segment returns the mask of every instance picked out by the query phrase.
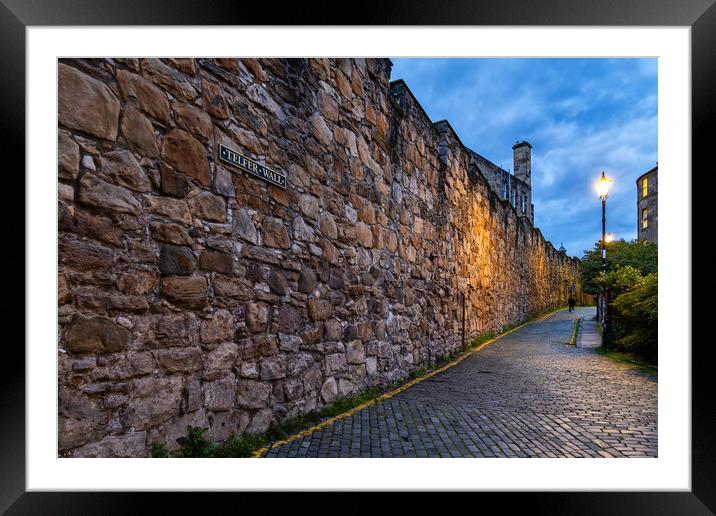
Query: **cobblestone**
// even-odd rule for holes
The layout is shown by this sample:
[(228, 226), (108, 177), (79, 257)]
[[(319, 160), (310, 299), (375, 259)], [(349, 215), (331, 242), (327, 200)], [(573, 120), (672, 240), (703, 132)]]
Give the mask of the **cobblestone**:
[(528, 325), (500, 339), (446, 371), (422, 382), (401, 393), (304, 437), (270, 449), (265, 457), (657, 457), (657, 379), (628, 366), (614, 362), (590, 350), (568, 346), (574, 317), (588, 319), (594, 315), (594, 308), (579, 308), (573, 312), (561, 311), (542, 321)]

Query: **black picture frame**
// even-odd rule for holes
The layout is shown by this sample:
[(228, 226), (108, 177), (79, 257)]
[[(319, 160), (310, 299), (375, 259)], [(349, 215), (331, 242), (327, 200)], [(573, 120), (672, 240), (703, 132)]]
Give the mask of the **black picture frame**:
[[(601, 2), (586, 0), (508, 0), (478, 3), (462, 0), (448, 5), (439, 0), (416, 2), (363, 2), (350, 16), (340, 13), (334, 2), (290, 3), (280, 6), (264, 2), (157, 0), (126, 2), (115, 0), (0, 0), (0, 70), (4, 71), (0, 86), (1, 96), (0, 143), (6, 160), (14, 161), (15, 179), (23, 176), (17, 172), (25, 169), (24, 146), (25, 134), (25, 30), (28, 26), (139, 25), (274, 25), (293, 24), (316, 25), (343, 25), (348, 21), (357, 25), (516, 25), (687, 26), (691, 28), (692, 118), (692, 170), (702, 170), (706, 181), (713, 175), (712, 142), (708, 140), (716, 109), (716, 0), (628, 0)], [(528, 503), (531, 514), (712, 514), (716, 509), (716, 448), (711, 434), (715, 415), (707, 339), (692, 347), (692, 488), (691, 492), (539, 493), (480, 494), (480, 504), (494, 497), (502, 509)], [(25, 352), (16, 340), (5, 348), (6, 367), (0, 378), (0, 510), (9, 514), (46, 513), (118, 514), (147, 509), (152, 493), (27, 493), (25, 489)], [(23, 259), (20, 266), (27, 276), (33, 272), (24, 265), (25, 220), (6, 229)], [(162, 496), (163, 511), (178, 503), (184, 512), (193, 508), (185, 495)], [(11, 314), (24, 304), (24, 294), (4, 303), (4, 314)], [(692, 321), (706, 320), (706, 304), (698, 305), (693, 299)], [(408, 511), (411, 504), (423, 506), (424, 496), (415, 496), (401, 505)], [(698, 254), (692, 252), (692, 271), (711, 253)], [(23, 179), (12, 193), (18, 198), (27, 198)], [(372, 502), (362, 497), (348, 509), (354, 511)], [(692, 217), (695, 236), (704, 223)], [(702, 197), (709, 190), (701, 187), (691, 191)], [(681, 346), (691, 345), (691, 336), (685, 333)], [(2, 258), (3, 266), (9, 268), (9, 258)], [(701, 204), (692, 196), (692, 207)]]

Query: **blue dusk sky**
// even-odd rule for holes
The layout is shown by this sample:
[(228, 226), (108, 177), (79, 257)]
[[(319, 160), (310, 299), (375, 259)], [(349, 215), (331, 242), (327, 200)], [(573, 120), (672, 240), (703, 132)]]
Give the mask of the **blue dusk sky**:
[(433, 121), (447, 119), (465, 145), (508, 170), (513, 170), (512, 144), (525, 139), (532, 144), (532, 186), (536, 226), (557, 249), (562, 242), (570, 256), (580, 257), (601, 238), (601, 204), (593, 186), (603, 170), (614, 180), (607, 202), (607, 231), (627, 240), (636, 239), (636, 178), (654, 166), (658, 160), (657, 143), (657, 59), (493, 58), (426, 58), (391, 58), (394, 64), (391, 80), (403, 79)]

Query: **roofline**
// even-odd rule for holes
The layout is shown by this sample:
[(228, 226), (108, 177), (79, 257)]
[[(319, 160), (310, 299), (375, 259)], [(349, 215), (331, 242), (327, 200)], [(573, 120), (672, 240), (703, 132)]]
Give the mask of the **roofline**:
[(638, 183), (643, 177), (655, 171), (658, 171), (658, 163), (656, 166), (639, 176), (637, 178), (635, 181)]

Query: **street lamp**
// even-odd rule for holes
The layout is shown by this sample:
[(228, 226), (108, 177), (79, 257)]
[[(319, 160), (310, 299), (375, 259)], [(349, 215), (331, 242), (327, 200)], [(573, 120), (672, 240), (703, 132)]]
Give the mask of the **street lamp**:
[(613, 232), (612, 234), (611, 232), (606, 235), (606, 243), (610, 243), (610, 242), (614, 241), (615, 236), (614, 238)]
[[(607, 240), (606, 233), (606, 200), (613, 180), (607, 177), (603, 171), (601, 177), (596, 183), (595, 186), (602, 203), (602, 237), (601, 241), (602, 253), (602, 272), (606, 273), (606, 244)], [(603, 293), (602, 300), (603, 304), (602, 315), (602, 335), (603, 345), (606, 345), (606, 335), (607, 325), (606, 310), (607, 306), (606, 297), (606, 290), (603, 286)]]

